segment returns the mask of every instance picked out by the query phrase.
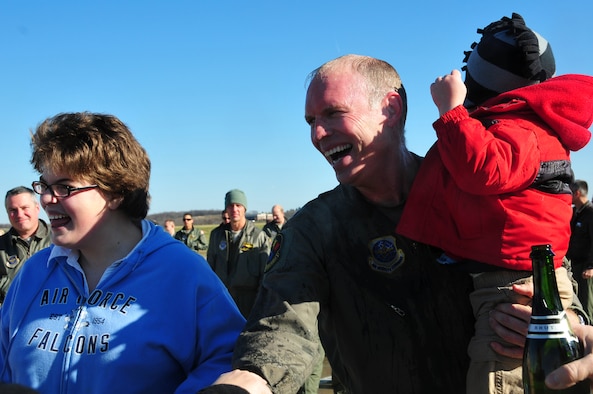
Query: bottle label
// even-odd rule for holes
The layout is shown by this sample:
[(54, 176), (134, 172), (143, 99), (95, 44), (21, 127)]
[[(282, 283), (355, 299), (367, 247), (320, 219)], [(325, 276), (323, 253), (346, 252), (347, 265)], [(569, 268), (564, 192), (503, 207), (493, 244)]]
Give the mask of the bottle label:
[(535, 333), (530, 331), (527, 336), (528, 339), (569, 339), (573, 337), (567, 333), (551, 333), (547, 332), (541, 333)]
[(527, 338), (538, 339), (566, 338), (571, 337), (571, 332), (568, 321), (565, 317), (565, 311), (557, 315), (547, 316), (532, 316), (528, 330)]

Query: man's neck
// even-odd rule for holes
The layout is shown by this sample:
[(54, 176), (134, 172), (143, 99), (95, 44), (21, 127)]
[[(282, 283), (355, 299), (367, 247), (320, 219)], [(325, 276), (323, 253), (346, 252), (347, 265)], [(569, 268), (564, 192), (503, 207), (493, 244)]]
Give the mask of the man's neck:
[(395, 207), (400, 205), (405, 202), (411, 188), (414, 179), (417, 173), (420, 163), (411, 152), (404, 150), (399, 160), (397, 160), (395, 165), (387, 166), (384, 172), (380, 174), (376, 174), (374, 181), (369, 185), (357, 188), (367, 200), (376, 205), (386, 207)]
[(575, 207), (578, 209), (582, 208), (588, 202), (588, 198), (586, 197), (581, 197), (577, 199), (576, 199), (575, 203)]
[(30, 239), (31, 237), (35, 235), (38, 228), (38, 227), (33, 231), (28, 231), (24, 233), (18, 233), (17, 231), (18, 236), (23, 239), (26, 240)]
[(244, 220), (236, 221), (237, 222), (231, 221), (230, 226), (232, 231), (238, 231), (242, 230), (245, 226), (246, 222), (246, 219), (242, 219)]

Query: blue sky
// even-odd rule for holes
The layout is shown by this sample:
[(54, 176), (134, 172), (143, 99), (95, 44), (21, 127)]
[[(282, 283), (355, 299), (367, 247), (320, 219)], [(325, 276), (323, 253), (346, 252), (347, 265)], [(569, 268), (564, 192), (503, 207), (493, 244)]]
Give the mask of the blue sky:
[[(401, 75), (409, 97), (409, 111), (405, 137), (411, 150), (423, 156), (436, 137), (431, 125), (438, 115), (430, 97), (429, 85), (437, 76), (462, 66), (463, 53), (480, 37), (475, 30), (514, 12), (522, 14), (528, 25), (549, 40), (555, 54), (558, 74), (579, 73), (593, 75), (593, 2), (589, 0), (560, 2), (556, 0), (471, 2), (463, 1), (296, 1), (100, 1), (53, 1), (3, 0), (0, 5), (0, 129), (3, 171), (0, 180), (0, 194), (17, 185), (28, 185), (38, 177), (30, 165), (29, 133), (44, 119), (61, 112), (88, 111), (114, 114), (127, 124), (149, 153), (153, 167), (151, 179), (152, 213), (198, 209), (223, 209), (224, 194), (233, 187), (245, 190), (250, 210), (267, 211), (277, 202), (288, 209), (299, 207), (337, 184), (332, 169), (312, 146), (303, 116), (306, 75), (325, 61), (349, 53), (374, 56), (392, 63)], [(572, 155), (576, 176), (593, 184), (593, 148), (591, 144)], [(5, 211), (0, 209), (0, 223), (9, 223)]]

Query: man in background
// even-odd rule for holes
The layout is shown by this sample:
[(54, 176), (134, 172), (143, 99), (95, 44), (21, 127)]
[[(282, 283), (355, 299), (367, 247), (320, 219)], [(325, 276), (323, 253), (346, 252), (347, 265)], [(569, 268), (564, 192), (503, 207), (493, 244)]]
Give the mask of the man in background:
[(209, 246), (207, 254), (208, 263), (225, 285), (245, 318), (249, 315), (258, 293), (265, 265), (268, 258), (270, 241), (267, 236), (250, 221), (246, 220), (247, 200), (244, 192), (236, 188), (226, 193), (225, 198), (226, 211), (230, 218), (230, 223), (223, 226), (220, 231), (211, 233)]
[(167, 233), (174, 237), (176, 233), (175, 228), (175, 224), (174, 220), (170, 219), (166, 219), (164, 223), (164, 228)]
[(10, 230), (0, 237), (0, 303), (3, 302), (9, 287), (15, 276), (27, 259), (36, 252), (46, 247), (51, 243), (48, 225), (43, 220), (39, 218), (40, 206), (32, 189), (20, 185), (8, 191), (5, 197), (5, 206), (11, 226)]
[(578, 297), (589, 317), (593, 317), (593, 298), (592, 294), (593, 276), (593, 204), (588, 198), (588, 185), (586, 181), (582, 180), (575, 180), (571, 187), (573, 194), (573, 202), (574, 206), (573, 215), (571, 222), (571, 234), (567, 257), (571, 260), (573, 275), (578, 284)]
[(230, 223), (230, 216), (227, 212), (225, 208), (221, 213), (221, 222), (219, 226), (220, 227)]
[(286, 221), (283, 207), (277, 204), (272, 207), (272, 216), (273, 216), (272, 220), (264, 225), (263, 230), (272, 240), (276, 235), (282, 228)]
[(174, 237), (182, 242), (191, 249), (197, 252), (203, 250), (208, 250), (208, 243), (207, 243), (204, 231), (194, 226), (194, 221), (192, 215), (189, 213), (185, 213), (183, 216), (183, 228), (178, 231)]

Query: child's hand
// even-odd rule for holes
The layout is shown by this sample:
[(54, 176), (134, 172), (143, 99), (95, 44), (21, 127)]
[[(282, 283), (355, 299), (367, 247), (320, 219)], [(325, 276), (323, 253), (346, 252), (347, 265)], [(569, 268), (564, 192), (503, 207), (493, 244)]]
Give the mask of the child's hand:
[(461, 78), (461, 74), (459, 70), (453, 70), (451, 73), (437, 78), (430, 88), (433, 100), (439, 111), (439, 116), (458, 106), (463, 104), (467, 93), (467, 89)]

